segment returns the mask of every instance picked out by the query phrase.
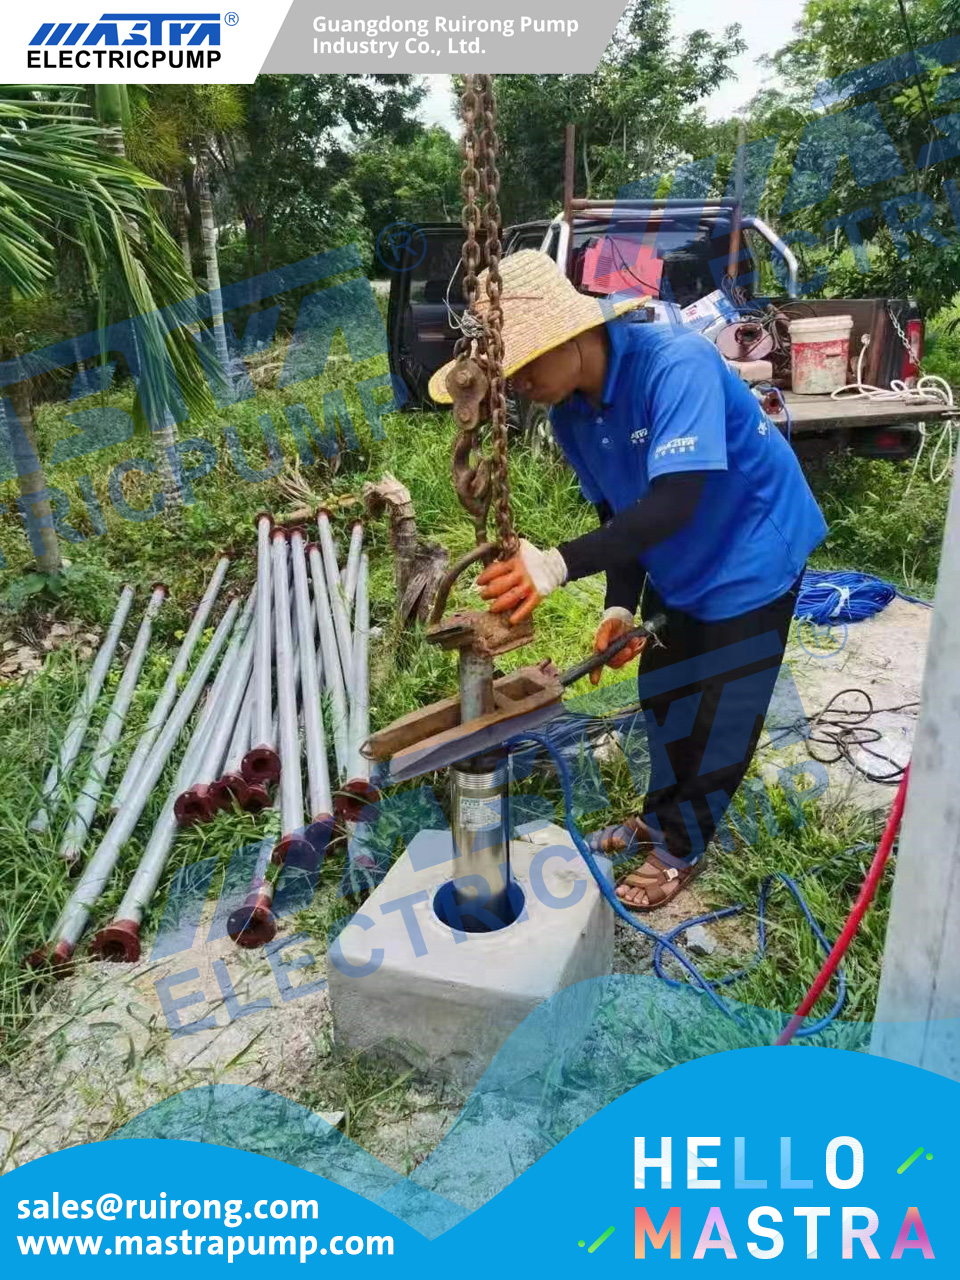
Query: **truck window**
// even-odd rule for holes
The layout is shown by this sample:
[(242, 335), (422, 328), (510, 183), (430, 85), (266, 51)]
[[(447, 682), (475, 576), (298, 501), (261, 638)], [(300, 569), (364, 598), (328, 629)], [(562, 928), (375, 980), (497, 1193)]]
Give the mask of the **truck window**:
[[(447, 236), (427, 236), (426, 241), (426, 252), (421, 262), (410, 271), (409, 303), (413, 305), (422, 304), (443, 304), (451, 280), (461, 261), (463, 234), (458, 230)], [(450, 289), (450, 302), (455, 305), (462, 304), (462, 295), (458, 277)]]
[[(706, 225), (693, 229), (678, 223), (642, 221), (633, 222), (619, 219), (614, 223), (583, 224), (575, 229), (572, 277), (575, 284), (585, 292), (600, 294), (637, 289), (684, 307), (718, 289), (726, 268), (730, 247), (729, 228)], [(739, 274), (748, 276), (754, 266), (745, 257), (739, 265)], [(756, 290), (747, 282), (747, 292), (750, 296)]]

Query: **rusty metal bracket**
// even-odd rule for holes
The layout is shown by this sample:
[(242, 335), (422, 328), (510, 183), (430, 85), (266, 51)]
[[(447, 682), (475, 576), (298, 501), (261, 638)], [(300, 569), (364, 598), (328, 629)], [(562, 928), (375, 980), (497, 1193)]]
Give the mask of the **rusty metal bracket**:
[(482, 542), (454, 562), (441, 580), (437, 590), (430, 616), (430, 627), (433, 628), (439, 625), (447, 605), (450, 592), (457, 578), (469, 567), (478, 561), (489, 563), (496, 556), (497, 546), (488, 542)]
[(460, 611), (432, 626), (425, 636), (426, 640), (445, 650), (471, 650), (480, 655), (490, 658), (509, 652), (530, 642), (533, 636), (533, 630), (530, 618), (516, 626), (511, 626), (503, 614), (494, 614), (487, 611)]

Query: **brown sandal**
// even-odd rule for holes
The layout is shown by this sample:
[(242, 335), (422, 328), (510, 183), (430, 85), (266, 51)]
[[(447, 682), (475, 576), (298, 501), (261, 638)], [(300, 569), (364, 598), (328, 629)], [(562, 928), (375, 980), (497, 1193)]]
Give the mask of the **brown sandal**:
[(638, 856), (641, 846), (653, 846), (655, 842), (653, 836), (646, 823), (640, 817), (626, 817), (621, 823), (604, 828), (590, 837), (590, 845), (593, 850), (605, 853), (616, 853), (620, 855), (615, 861), (621, 861)]
[[(655, 852), (651, 852), (640, 867), (629, 873), (618, 883), (616, 891), (624, 906), (631, 910), (641, 912), (656, 910), (673, 900), (701, 872), (704, 858), (689, 867), (677, 868), (662, 862)], [(641, 895), (644, 901), (634, 900)]]

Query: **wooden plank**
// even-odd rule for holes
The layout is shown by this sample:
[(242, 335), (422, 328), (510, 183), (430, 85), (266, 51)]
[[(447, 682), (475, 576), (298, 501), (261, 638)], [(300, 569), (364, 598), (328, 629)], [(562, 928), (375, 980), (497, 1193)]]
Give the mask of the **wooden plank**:
[[(374, 760), (386, 760), (408, 750), (422, 747), (425, 742), (437, 743), (450, 740), (461, 730), (459, 697), (451, 697), (411, 712), (370, 736), (365, 753)], [(556, 676), (545, 672), (538, 666), (527, 666), (494, 680), (493, 687), (496, 710), (470, 723), (472, 728), (480, 728), (521, 714), (562, 697), (563, 690)]]
[(910, 781), (899, 847), (871, 1048), (871, 1053), (913, 1064), (960, 1082), (960, 820), (956, 797), (960, 766), (960, 470), (954, 476), (928, 648), (919, 720), (913, 750)]

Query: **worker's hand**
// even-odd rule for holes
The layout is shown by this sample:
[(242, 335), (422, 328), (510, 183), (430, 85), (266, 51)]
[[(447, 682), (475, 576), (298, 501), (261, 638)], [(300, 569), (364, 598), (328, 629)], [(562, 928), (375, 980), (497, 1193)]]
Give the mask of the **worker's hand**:
[(492, 601), (489, 611), (498, 613), (510, 611), (509, 623), (516, 626), (530, 615), (540, 602), (554, 590), (564, 585), (567, 579), (567, 567), (560, 552), (555, 547), (543, 552), (522, 538), (517, 553), (508, 559), (494, 562), (480, 573), (476, 581), (483, 599)]
[[(601, 652), (626, 631), (630, 630), (636, 625), (634, 617), (629, 611), (621, 607), (611, 607), (605, 611), (594, 638), (594, 652)], [(612, 668), (619, 668), (629, 663), (642, 651), (645, 643), (645, 637), (638, 637), (631, 641), (605, 664)], [(590, 673), (591, 684), (599, 684), (603, 670), (601, 666)]]

